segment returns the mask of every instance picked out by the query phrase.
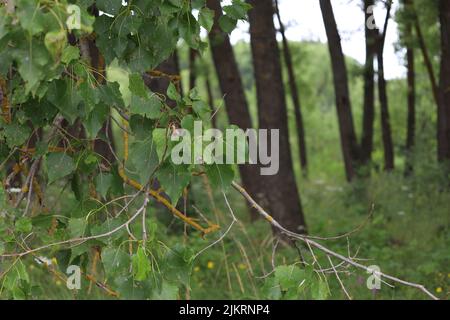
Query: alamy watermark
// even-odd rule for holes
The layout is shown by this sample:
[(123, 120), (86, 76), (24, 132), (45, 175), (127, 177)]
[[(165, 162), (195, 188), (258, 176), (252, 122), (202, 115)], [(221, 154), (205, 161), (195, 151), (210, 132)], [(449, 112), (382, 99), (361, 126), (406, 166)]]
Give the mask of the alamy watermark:
[[(69, 265), (66, 270), (67, 278), (66, 283), (66, 287), (70, 290), (81, 290), (81, 270), (79, 266), (75, 265)], [(366, 285), (369, 290), (381, 290), (381, 271), (380, 267), (376, 265), (373, 265), (368, 267), (367, 273), (371, 275), (366, 279)]]
[(77, 5), (71, 4), (69, 5), (68, 5), (66, 10), (69, 15), (69, 16), (66, 21), (66, 24), (69, 30), (72, 30), (81, 29), (81, 12), (80, 8)]
[(279, 169), (279, 129), (248, 129), (230, 128), (225, 130), (225, 133), (218, 129), (211, 128), (203, 131), (203, 125), (202, 121), (194, 121), (193, 136), (191, 132), (185, 129), (174, 129), (171, 135), (171, 141), (176, 143), (171, 152), (171, 160), (175, 165), (186, 164), (261, 164), (260, 175), (274, 175), (278, 173)]
[(69, 290), (80, 290), (81, 288), (81, 270), (79, 266), (75, 265), (69, 265), (66, 271), (67, 276), (66, 285)]
[(367, 279), (366, 284), (368, 289), (371, 290), (380, 290), (381, 288), (381, 271), (380, 267), (376, 265), (373, 265), (368, 267), (367, 273), (371, 274)]

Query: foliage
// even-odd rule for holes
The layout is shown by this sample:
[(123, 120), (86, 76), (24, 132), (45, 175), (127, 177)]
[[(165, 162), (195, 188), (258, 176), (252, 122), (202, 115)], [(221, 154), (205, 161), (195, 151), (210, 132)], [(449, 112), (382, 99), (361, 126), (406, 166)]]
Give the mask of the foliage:
[[(69, 264), (80, 264), (86, 277), (102, 275), (121, 298), (177, 298), (179, 288), (189, 287), (192, 252), (185, 246), (168, 247), (160, 241), (147, 199), (148, 194), (167, 207), (169, 211), (205, 234), (218, 229), (209, 221), (205, 228), (190, 218), (185, 218), (175, 206), (196, 172), (206, 172), (214, 189), (227, 188), (233, 177), (233, 170), (225, 165), (174, 165), (169, 155), (173, 146), (169, 139), (177, 128), (193, 129), (189, 124), (197, 120), (210, 118), (210, 106), (203, 102), (194, 89), (183, 96), (172, 81), (165, 95), (151, 91), (144, 83), (143, 74), (154, 70), (173, 53), (180, 38), (192, 48), (203, 52), (208, 44), (200, 38), (201, 27), (210, 32), (213, 23), (214, 13), (205, 6), (205, 1), (162, 0), (133, 0), (124, 5), (119, 1), (89, 0), (73, 1), (17, 0), (12, 11), (5, 5), (0, 6), (0, 77), (2, 85), (2, 114), (0, 125), (2, 179), (7, 182), (11, 171), (3, 170), (3, 165), (17, 164), (13, 175), (26, 178), (19, 194), (8, 194), (1, 188), (1, 252), (6, 258), (1, 263), (2, 275), (1, 297), (32, 298), (35, 281), (29, 277), (25, 264), (41, 261), (40, 254), (56, 257), (55, 263), (42, 263), (55, 272), (64, 272)], [(112, 139), (100, 131), (104, 124), (114, 120), (114, 131), (121, 130), (119, 138), (115, 142), (124, 154), (114, 154), (115, 160), (111, 160), (94, 146), (100, 143), (112, 144)], [(237, 0), (225, 7), (226, 31), (231, 32), (237, 21), (244, 18), (249, 7), (245, 2)], [(70, 129), (79, 126), (86, 136), (69, 133)], [(132, 221), (133, 209), (143, 216), (142, 221)], [(59, 200), (68, 205), (64, 213), (59, 213)], [(169, 107), (166, 97), (177, 102), (174, 108)], [(122, 196), (138, 190), (140, 195), (132, 197)], [(156, 178), (161, 190), (152, 190)], [(142, 229), (143, 237), (133, 237)], [(29, 251), (29, 247), (48, 250)], [(23, 201), (25, 193), (31, 195)], [(192, 14), (198, 10), (198, 18)]]

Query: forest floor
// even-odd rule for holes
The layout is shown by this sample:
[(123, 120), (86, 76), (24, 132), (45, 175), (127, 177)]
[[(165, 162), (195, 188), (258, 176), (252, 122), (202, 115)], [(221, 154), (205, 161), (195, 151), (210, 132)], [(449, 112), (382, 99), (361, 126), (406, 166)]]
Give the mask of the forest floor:
[[(399, 174), (379, 173), (366, 182), (357, 182), (352, 185), (321, 180), (306, 180), (301, 183), (302, 199), (310, 235), (325, 237), (332, 237), (354, 231), (350, 236), (336, 240), (319, 241), (324, 245), (346, 256), (351, 256), (367, 266), (376, 265), (383, 272), (405, 280), (425, 285), (431, 292), (440, 298), (448, 299), (450, 289), (450, 216), (449, 211), (450, 191), (441, 184), (436, 184), (441, 174), (437, 171), (424, 175), (418, 174), (413, 178), (406, 178)], [(261, 219), (251, 223), (244, 202), (234, 190), (228, 190), (227, 197), (238, 220), (220, 242), (202, 252), (193, 262), (189, 289), (181, 290), (178, 297), (182, 299), (306, 299), (312, 296), (299, 290), (303, 283), (296, 283), (297, 289), (295, 295), (288, 295), (272, 285), (274, 276), (273, 266), (288, 265), (301, 265), (298, 251), (291, 247), (280, 244), (273, 256), (273, 242), (270, 226)], [(201, 178), (191, 186), (196, 208), (211, 219), (219, 221), (221, 232), (210, 235), (204, 240), (195, 232), (186, 231), (179, 221), (174, 219), (163, 209), (158, 208), (154, 218), (158, 226), (158, 237), (165, 246), (173, 247), (178, 244), (189, 247), (192, 252), (199, 252), (224, 234), (232, 221), (231, 214), (221, 193), (214, 193), (214, 210)], [(343, 285), (353, 299), (424, 299), (429, 298), (418, 290), (395, 284), (394, 288), (382, 283), (380, 290), (368, 290), (366, 282), (370, 275), (362, 271), (338, 266), (340, 262), (334, 259), (333, 264), (337, 269)], [(312, 298), (343, 299), (347, 298), (333, 271), (325, 274), (327, 293)], [(49, 275), (41, 274), (44, 288), (48, 285), (47, 298), (74, 298), (59, 280), (60, 287), (49, 283)], [(331, 270), (329, 260), (321, 252), (314, 250), (316, 268)], [(311, 264), (314, 260), (309, 249), (300, 245), (299, 247), (305, 261)], [(105, 298), (95, 288), (91, 293), (81, 298)], [(68, 201), (66, 208), (71, 208)]]

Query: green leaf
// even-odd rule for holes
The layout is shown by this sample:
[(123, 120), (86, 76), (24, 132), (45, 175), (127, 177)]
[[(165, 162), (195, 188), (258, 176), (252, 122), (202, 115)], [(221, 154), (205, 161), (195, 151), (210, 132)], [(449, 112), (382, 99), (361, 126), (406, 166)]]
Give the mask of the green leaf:
[(282, 296), (281, 287), (278, 281), (275, 277), (270, 277), (266, 279), (262, 288), (262, 293), (264, 294), (264, 298), (266, 298), (272, 300), (277, 300), (281, 299)]
[(130, 265), (130, 256), (123, 251), (117, 248), (113, 247), (107, 247), (103, 248), (101, 256), (103, 265), (106, 273), (108, 277), (113, 277), (119, 274), (128, 274), (128, 269)]
[(109, 107), (115, 106), (119, 108), (124, 108), (124, 101), (122, 97), (122, 94), (120, 90), (120, 86), (119, 83), (115, 82), (109, 82), (99, 87), (100, 96), (100, 100), (107, 105), (111, 106)]
[(15, 146), (20, 146), (24, 144), (30, 136), (31, 132), (30, 128), (28, 126), (15, 123), (10, 124), (3, 127), (3, 132), (0, 131), (0, 135), (4, 136), (9, 147), (12, 148)]
[(92, 138), (91, 139), (96, 137), (98, 132), (102, 127), (106, 120), (109, 114), (109, 108), (106, 104), (100, 103), (91, 111), (89, 115), (84, 124), (87, 134), (88, 138)]
[(6, 195), (4, 190), (3, 185), (0, 184), (0, 207), (4, 208), (5, 203), (6, 201)]
[(23, 218), (19, 218), (15, 223), (15, 225), (16, 231), (20, 232), (27, 233), (31, 232), (32, 228), (32, 222), (30, 218), (22, 217)]
[(166, 276), (167, 280), (176, 283), (181, 283), (187, 286), (189, 286), (190, 279), (192, 267), (192, 260), (193, 254), (191, 249), (187, 247), (183, 247), (182, 245), (177, 245), (171, 249), (169, 248), (164, 258), (162, 266), (163, 271)]
[(223, 32), (230, 33), (236, 28), (237, 22), (237, 20), (225, 15), (226, 16), (221, 16), (219, 19), (219, 25)]
[(180, 8), (183, 6), (183, 0), (168, 0), (168, 2), (177, 7)]
[(181, 97), (178, 91), (175, 86), (172, 82), (170, 82), (167, 91), (167, 96), (171, 99), (178, 102), (179, 101), (181, 100)]
[(129, 75), (129, 89), (133, 94), (143, 98), (148, 98), (149, 94), (149, 90), (146, 86), (143, 80), (141, 75), (138, 73), (133, 73)]
[(200, 9), (205, 6), (206, 2), (206, 0), (192, 0), (191, 3), (192, 10), (193, 9)]
[(223, 190), (227, 190), (229, 188), (234, 177), (234, 173), (233, 169), (231, 165), (221, 164), (211, 164), (211, 165), (205, 165), (206, 173), (213, 188), (219, 188)]
[(116, 16), (119, 12), (122, 7), (122, 1), (120, 0), (97, 0), (96, 3), (97, 8), (102, 11), (110, 14)]
[(131, 102), (130, 111), (135, 114), (141, 115), (149, 118), (150, 119), (158, 119), (161, 115), (162, 103), (157, 96), (154, 94), (147, 98), (144, 98), (134, 95), (131, 96)]
[(200, 31), (200, 26), (194, 16), (189, 12), (180, 17), (178, 21), (178, 28), (180, 36), (184, 39), (189, 46), (195, 49), (199, 49), (200, 37), (199, 35)]
[(190, 113), (183, 118), (181, 122), (181, 126), (182, 128), (187, 130), (191, 132), (191, 133), (193, 132), (195, 119), (194, 118)]
[(74, 86), (75, 85), (69, 81), (71, 80), (54, 80), (49, 86), (47, 94), (47, 98), (52, 104), (58, 108), (63, 116), (72, 124), (78, 116), (82, 116), (82, 110), (78, 107), (80, 106), (81, 98)]
[(3, 7), (0, 7), (0, 15), (2, 18), (0, 21), (0, 40), (10, 32), (9, 29), (9, 25), (11, 22), (11, 17), (7, 15), (6, 9), (3, 5)]
[(65, 30), (61, 30), (57, 31), (51, 31), (45, 34), (44, 43), (47, 49), (50, 53), (52, 56), (54, 60), (59, 60), (60, 57), (64, 49), (67, 44), (67, 35)]
[(251, 7), (251, 5), (239, 0), (234, 0), (231, 5), (223, 6), (223, 11), (227, 14), (225, 15), (229, 16), (234, 19), (238, 20), (245, 19), (246, 17), (247, 12)]
[(200, 25), (206, 29), (209, 33), (211, 31), (214, 21), (214, 11), (206, 7), (204, 8), (202, 8), (199, 13), (199, 21)]
[(16, 273), (18, 277), (18, 279), (22, 280), (28, 283), (30, 282), (30, 280), (28, 272), (27, 272), (25, 264), (22, 262), (19, 263), (15, 264), (16, 267), (14, 271), (12, 271)]
[(201, 98), (199, 94), (198, 89), (195, 87), (190, 90), (188, 95), (190, 99), (195, 101), (196, 100), (200, 100)]
[(152, 270), (150, 262), (148, 258), (145, 253), (145, 249), (141, 247), (139, 247), (136, 253), (132, 257), (132, 261), (133, 275), (135, 280), (139, 281), (143, 281), (147, 278), (151, 271)]
[(111, 174), (106, 174), (100, 173), (96, 176), (95, 181), (96, 190), (104, 199), (111, 187), (113, 180), (113, 175)]
[(299, 268), (299, 267), (295, 265), (291, 265), (287, 266), (286, 265), (282, 265), (275, 268), (275, 277), (279, 283), (283, 291), (287, 291), (291, 289), (296, 289), (301, 282), (305, 279), (305, 275), (304, 271)]
[(90, 225), (90, 232), (95, 235), (108, 233), (118, 228), (120, 229), (115, 232), (108, 237), (103, 237), (96, 240), (105, 244), (108, 244), (116, 240), (123, 238), (127, 232), (124, 228), (119, 228), (125, 221), (121, 218), (116, 218), (114, 219), (108, 219), (99, 225)]
[(86, 81), (82, 83), (81, 83), (78, 88), (78, 92), (84, 104), (86, 113), (90, 113), (100, 101), (100, 91), (98, 90)]
[(38, 34), (44, 30), (46, 23), (46, 17), (39, 8), (40, 4), (38, 1), (23, 0), (16, 1), (17, 8), (16, 8), (19, 21), (22, 27), (32, 35)]
[(170, 283), (166, 281), (163, 281), (162, 285), (161, 290), (155, 291), (152, 292), (151, 300), (176, 300), (178, 297), (179, 290), (177, 286), (174, 284)]
[(208, 105), (203, 101), (201, 100), (196, 100), (198, 101), (194, 101), (192, 105), (193, 109), (202, 120), (207, 120), (209, 119), (210, 109)]
[(87, 222), (85, 218), (71, 218), (69, 221), (68, 227), (70, 234), (71, 238), (77, 238), (83, 236), (85, 232), (87, 224)]
[(139, 176), (139, 180), (142, 184), (146, 184), (157, 167), (159, 163), (157, 154), (156, 150), (156, 146), (151, 138), (146, 140), (133, 142), (130, 147), (130, 151), (129, 155), (130, 159), (136, 170)]
[(78, 47), (72, 46), (69, 46), (65, 47), (62, 53), (61, 60), (63, 63), (68, 64), (72, 61), (75, 60), (79, 59), (80, 55), (80, 49), (79, 51)]
[(317, 278), (316, 280), (312, 282), (311, 287), (311, 294), (313, 299), (316, 300), (324, 300), (328, 297), (329, 291), (327, 283), (321, 278)]
[(53, 70), (48, 68), (50, 63), (53, 63), (52, 58), (42, 41), (38, 41), (33, 38), (28, 41), (21, 42), (19, 48), (13, 52), (13, 55), (18, 64), (18, 70), (25, 83), (25, 94), (31, 92), (35, 94), (41, 81), (47, 77), (52, 78), (52, 74), (58, 71), (58, 69)]
[(189, 184), (191, 175), (187, 166), (181, 165), (174, 165), (170, 162), (166, 162), (157, 172), (157, 177), (164, 191), (170, 198), (173, 205), (176, 205), (183, 192), (184, 188)]
[(52, 153), (46, 156), (46, 165), (49, 183), (49, 184), (70, 174), (74, 171), (76, 167), (73, 159), (69, 156), (63, 153)]
[(156, 146), (156, 149), (159, 161), (162, 163), (170, 154), (173, 143), (170, 138), (168, 130), (164, 128), (155, 128), (152, 133), (152, 137), (154, 142)]

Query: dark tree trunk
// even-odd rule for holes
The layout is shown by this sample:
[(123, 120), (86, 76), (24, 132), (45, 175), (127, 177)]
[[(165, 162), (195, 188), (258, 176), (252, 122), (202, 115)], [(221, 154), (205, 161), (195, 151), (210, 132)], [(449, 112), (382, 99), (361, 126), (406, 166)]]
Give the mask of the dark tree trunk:
[(342, 151), (345, 165), (347, 181), (351, 181), (355, 175), (355, 165), (358, 163), (359, 153), (354, 126), (349, 93), (347, 72), (344, 55), (342, 50), (341, 41), (338, 31), (331, 3), (329, 0), (320, 0), (320, 4), (324, 23), (328, 40), (328, 45), (330, 53), (333, 73), (337, 112), (339, 122)]
[(408, 92), (408, 111), (407, 124), (408, 122), (407, 129), (407, 137), (406, 148), (408, 152), (411, 152), (415, 144), (415, 122), (416, 124), (415, 115), (415, 68), (414, 64), (415, 60), (414, 56), (414, 49), (411, 47), (407, 47), (407, 66), (408, 72), (407, 76)]
[[(406, 144), (406, 158), (405, 175), (411, 174), (413, 170), (413, 162), (412, 160), (413, 150), (415, 143), (415, 128), (416, 124), (415, 103), (416, 98), (415, 79), (415, 55), (414, 50), (411, 44), (412, 30), (412, 24), (408, 23), (406, 27), (407, 47), (407, 77), (408, 99), (407, 131)], [(405, 0), (406, 9), (411, 8), (411, 0)]]
[[(427, 49), (424, 37), (421, 28), (419, 19), (416, 12), (415, 14), (415, 29), (424, 61), (429, 77), (433, 95), (437, 108), (437, 128), (438, 160), (443, 161), (447, 158), (450, 153), (450, 142), (447, 137), (446, 133), (447, 123), (447, 119), (444, 105), (442, 95), (440, 91), (434, 71), (431, 59)], [(446, 22), (442, 23), (445, 14), (441, 10), (445, 10), (445, 6), (448, 6), (448, 1), (440, 1), (441, 36), (443, 45), (448, 40), (444, 39), (445, 35), (445, 30), (443, 30)], [(443, 59), (444, 64), (447, 63)]]
[(388, 105), (387, 88), (387, 84), (384, 75), (384, 65), (382, 49), (379, 49), (379, 52), (377, 56), (378, 66), (378, 86), (381, 114), (381, 121), (382, 137), (384, 149), (384, 159), (385, 163), (384, 167), (386, 171), (390, 171), (394, 169), (394, 155), (392, 137), (389, 112)]
[[(207, 6), (215, 12), (214, 24), (209, 35), (213, 59), (218, 78), (221, 91), (224, 97), (227, 112), (230, 123), (236, 125), (244, 130), (252, 127), (252, 123), (238, 67), (228, 35), (221, 31), (218, 21), (223, 12), (220, 4), (220, 0), (207, 0)], [(259, 184), (259, 173), (258, 168), (254, 165), (240, 165), (239, 170), (243, 185), (252, 196), (256, 197), (265, 198), (265, 190), (266, 186)], [(251, 210), (251, 216), (253, 220), (258, 217), (257, 213)]]
[(278, 45), (276, 39), (276, 32), (273, 19), (274, 11), (272, 0), (253, 0), (249, 1), (253, 8), (249, 12), (250, 31), (252, 52), (257, 93), (259, 124), (259, 129), (279, 129), (279, 150), (280, 154), (279, 163), (279, 172), (275, 175), (257, 177), (267, 190), (266, 196), (269, 202), (269, 208), (275, 218), (289, 230), (297, 232), (306, 232), (306, 227), (301, 204), (293, 170), (291, 153), (288, 136), (288, 127), (285, 94), (283, 85), (281, 65)]
[(440, 10), (441, 38), (441, 43), (442, 51), (441, 55), (440, 80), (440, 116), (442, 124), (441, 123), (443, 133), (441, 133), (443, 139), (445, 139), (442, 144), (446, 149), (440, 151), (441, 159), (446, 160), (450, 160), (450, 4), (448, 0), (440, 0)]
[[(113, 163), (115, 162), (115, 158), (112, 149), (113, 151), (115, 147), (112, 132), (112, 128), (111, 121), (107, 120), (103, 125), (93, 143), (94, 151), (101, 156), (103, 164), (109, 167)], [(93, 69), (96, 70), (94, 76), (99, 83), (104, 83), (106, 75), (104, 59), (94, 41), (84, 38), (80, 40), (80, 46), (82, 55)]]
[(360, 152), (361, 150), (361, 164), (366, 165), (370, 162), (373, 149), (374, 122), (375, 118), (375, 96), (374, 65), (374, 61), (376, 50), (377, 33), (375, 29), (370, 29), (367, 23), (371, 15), (368, 11), (369, 7), (374, 5), (374, 0), (364, 0), (365, 20), (365, 35), (366, 57), (364, 72), (364, 95), (363, 118), (362, 138)]
[(425, 41), (420, 24), (417, 14), (415, 12), (415, 25), (414, 25), (417, 36), (422, 53), (424, 61), (425, 66), (427, 70), (430, 81), (431, 86), (434, 99), (437, 106), (439, 103), (439, 90), (432, 63)]
[[(161, 94), (166, 96), (167, 89), (171, 81), (174, 82), (180, 94), (182, 94), (181, 87), (181, 81), (179, 77), (180, 73), (177, 51), (173, 51), (175, 52), (167, 59), (160, 64), (156, 69), (158, 73), (156, 74), (147, 72), (143, 74), (144, 82), (149, 89), (153, 92)], [(175, 107), (176, 105), (175, 101), (167, 99), (167, 104), (171, 107)]]
[(189, 89), (191, 90), (195, 87), (196, 83), (196, 66), (195, 62), (196, 62), (197, 51), (191, 48), (190, 47), (189, 54)]
[(288, 74), (288, 78), (291, 96), (294, 109), (299, 147), (299, 157), (301, 166), (304, 176), (307, 176), (308, 169), (307, 166), (307, 151), (305, 137), (305, 133), (300, 101), (294, 70), (291, 53), (289, 47), (288, 41), (285, 35), (285, 28), (282, 22), (279, 10), (278, 4), (278, 0), (275, 0), (275, 10), (276, 14), (279, 24), (280, 28), (279, 30), (282, 37), (283, 46), (282, 47), (285, 62)]
[(391, 2), (388, 2), (387, 7), (387, 12), (382, 35), (380, 33), (377, 51), (378, 77), (378, 89), (380, 106), (382, 137), (384, 152), (384, 162), (385, 160), (384, 168), (386, 171), (390, 171), (394, 169), (394, 153), (390, 120), (387, 91), (387, 84), (384, 73), (384, 54), (383, 56), (386, 35), (391, 8)]

